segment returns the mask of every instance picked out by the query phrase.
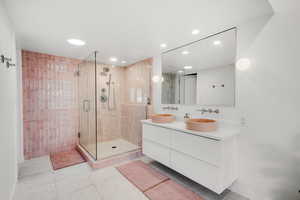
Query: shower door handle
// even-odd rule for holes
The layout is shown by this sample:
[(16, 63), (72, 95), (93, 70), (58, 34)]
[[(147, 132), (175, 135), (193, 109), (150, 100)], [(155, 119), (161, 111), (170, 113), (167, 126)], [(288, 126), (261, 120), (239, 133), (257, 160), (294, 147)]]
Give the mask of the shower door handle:
[(84, 100), (83, 103), (83, 111), (85, 112), (89, 112), (90, 110), (90, 100)]

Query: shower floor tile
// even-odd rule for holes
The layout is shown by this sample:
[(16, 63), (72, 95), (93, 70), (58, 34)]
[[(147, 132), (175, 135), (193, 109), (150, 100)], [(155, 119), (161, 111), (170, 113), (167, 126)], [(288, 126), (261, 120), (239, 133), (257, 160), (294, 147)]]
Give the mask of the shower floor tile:
[(113, 156), (124, 153), (136, 150), (140, 148), (140, 147), (129, 142), (123, 139), (115, 139), (117, 140), (113, 140), (104, 142), (98, 142), (98, 160), (99, 158), (101, 159)]

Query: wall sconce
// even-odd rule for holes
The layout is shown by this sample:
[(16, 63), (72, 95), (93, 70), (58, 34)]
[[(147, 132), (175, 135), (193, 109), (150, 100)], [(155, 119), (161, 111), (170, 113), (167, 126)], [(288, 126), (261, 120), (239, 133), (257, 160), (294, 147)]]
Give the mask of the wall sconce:
[(250, 59), (246, 58), (242, 58), (238, 60), (236, 64), (237, 69), (241, 71), (244, 71), (251, 67), (251, 63)]
[(1, 63), (3, 63), (11, 61), (11, 58), (8, 58), (3, 55), (0, 56)]
[(222, 87), (223, 89), (225, 86), (225, 84), (220, 84), (222, 85), (217, 86), (219, 85), (212, 85), (212, 88)]
[(0, 56), (0, 59), (1, 63), (5, 63), (6, 67), (9, 68), (13, 66), (15, 66), (15, 64), (12, 64), (9, 62), (13, 60), (10, 58), (5, 57), (3, 54)]
[(160, 75), (156, 75), (152, 77), (152, 81), (155, 83), (158, 83), (159, 81), (163, 82), (164, 80), (164, 78), (159, 76)]
[(7, 61), (6, 63), (6, 67), (9, 68), (17, 65), (13, 64), (12, 64)]

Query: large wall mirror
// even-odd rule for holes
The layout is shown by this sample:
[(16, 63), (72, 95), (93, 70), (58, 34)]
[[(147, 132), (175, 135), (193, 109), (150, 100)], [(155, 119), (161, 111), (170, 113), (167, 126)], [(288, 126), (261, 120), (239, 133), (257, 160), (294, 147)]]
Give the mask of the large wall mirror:
[(235, 102), (235, 70), (236, 48), (236, 29), (234, 28), (229, 30), (210, 36), (177, 48), (163, 53), (162, 56), (162, 104), (175, 104), (217, 106), (234, 106)]

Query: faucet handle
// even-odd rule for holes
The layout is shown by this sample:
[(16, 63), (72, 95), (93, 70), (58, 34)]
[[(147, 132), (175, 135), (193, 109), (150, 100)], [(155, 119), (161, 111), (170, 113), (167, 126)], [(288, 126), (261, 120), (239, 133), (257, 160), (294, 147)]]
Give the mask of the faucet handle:
[(185, 113), (184, 120), (185, 122), (191, 118), (190, 114), (189, 113)]
[(169, 110), (171, 108), (168, 106), (161, 108), (164, 110)]
[(184, 119), (185, 118), (190, 118), (190, 113), (185, 113)]

